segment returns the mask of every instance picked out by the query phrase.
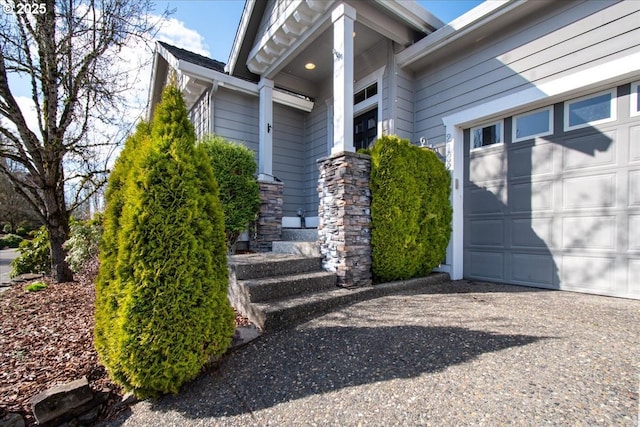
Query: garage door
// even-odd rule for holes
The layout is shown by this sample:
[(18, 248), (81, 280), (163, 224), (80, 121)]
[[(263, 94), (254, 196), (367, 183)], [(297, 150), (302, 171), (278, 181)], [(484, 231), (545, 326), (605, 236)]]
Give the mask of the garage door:
[(513, 116), (487, 122), (465, 131), (464, 252), (464, 273), (466, 278), (635, 298), (640, 298), (640, 124), (638, 83), (598, 92)]

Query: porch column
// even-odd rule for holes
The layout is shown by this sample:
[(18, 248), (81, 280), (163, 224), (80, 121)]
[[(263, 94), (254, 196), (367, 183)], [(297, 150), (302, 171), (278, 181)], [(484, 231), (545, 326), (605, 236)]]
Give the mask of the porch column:
[(258, 166), (259, 180), (264, 181), (273, 181), (273, 90), (274, 84), (273, 80), (262, 78), (258, 84), (259, 94), (259, 137)]
[(334, 110), (332, 154), (343, 152), (355, 152), (353, 141), (353, 93), (354, 65), (354, 42), (353, 38), (354, 22), (356, 15), (356, 9), (346, 4), (342, 3), (335, 8), (332, 13), (333, 31), (333, 100)]

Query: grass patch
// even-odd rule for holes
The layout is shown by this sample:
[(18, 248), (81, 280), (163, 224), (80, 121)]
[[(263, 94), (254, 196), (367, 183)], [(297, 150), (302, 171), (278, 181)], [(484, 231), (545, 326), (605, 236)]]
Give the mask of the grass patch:
[(47, 284), (41, 281), (37, 281), (32, 283), (25, 287), (25, 290), (29, 292), (35, 292), (43, 290), (47, 288), (48, 286)]

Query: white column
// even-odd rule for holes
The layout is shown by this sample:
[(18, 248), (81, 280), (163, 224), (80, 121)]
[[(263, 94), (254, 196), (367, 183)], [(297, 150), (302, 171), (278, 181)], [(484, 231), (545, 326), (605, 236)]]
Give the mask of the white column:
[(444, 120), (447, 143), (447, 167), (451, 169), (452, 184), (451, 201), (453, 210), (452, 227), (452, 234), (447, 251), (451, 257), (450, 264), (450, 275), (453, 280), (458, 280), (463, 278), (464, 270), (463, 248), (464, 240), (464, 207), (463, 203), (464, 197), (463, 191), (464, 177), (464, 147), (463, 130), (453, 123)]
[(334, 116), (333, 127), (333, 144), (332, 153), (345, 152), (355, 152), (353, 141), (353, 106), (354, 52), (354, 42), (353, 37), (354, 21), (356, 17), (356, 9), (343, 3), (333, 10), (332, 14), (334, 46), (333, 51), (333, 112)]
[(273, 181), (273, 123), (273, 90), (274, 84), (272, 80), (262, 78), (258, 84), (259, 94), (259, 134), (258, 171), (260, 180)]

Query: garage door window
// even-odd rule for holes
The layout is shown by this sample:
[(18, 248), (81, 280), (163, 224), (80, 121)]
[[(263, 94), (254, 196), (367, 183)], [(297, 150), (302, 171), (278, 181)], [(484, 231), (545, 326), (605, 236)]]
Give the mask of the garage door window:
[(553, 107), (546, 108), (530, 112), (520, 115), (514, 117), (513, 136), (512, 141), (515, 142), (531, 139), (537, 137), (549, 135), (553, 133), (553, 113), (552, 115)]
[(472, 141), (471, 150), (479, 149), (485, 147), (497, 144), (501, 144), (503, 140), (503, 130), (502, 121), (474, 128), (471, 129)]
[(640, 115), (640, 82), (635, 82), (631, 84), (631, 116), (636, 116)]
[(616, 113), (615, 104), (615, 89), (608, 91), (576, 99), (565, 103), (565, 114), (564, 125), (566, 131), (586, 127), (615, 120)]

